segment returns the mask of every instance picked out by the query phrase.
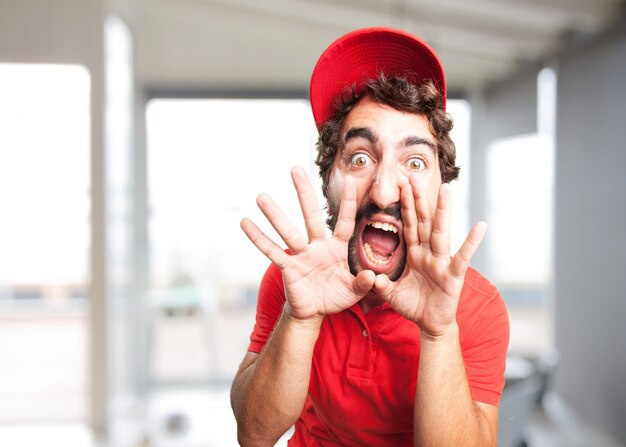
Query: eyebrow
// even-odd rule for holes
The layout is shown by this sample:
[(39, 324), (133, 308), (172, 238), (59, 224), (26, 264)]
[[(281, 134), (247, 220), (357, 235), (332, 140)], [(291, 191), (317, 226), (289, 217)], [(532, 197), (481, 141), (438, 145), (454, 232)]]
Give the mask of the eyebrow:
[(428, 147), (436, 154), (436, 145), (429, 139), (424, 138), (415, 136), (409, 136), (404, 139), (399, 147), (405, 147), (419, 145), (424, 145)]
[(372, 143), (377, 143), (378, 139), (377, 135), (370, 129), (365, 127), (361, 127), (357, 128), (352, 128), (347, 131), (344, 136), (343, 141), (344, 146), (352, 139), (359, 138), (363, 138), (367, 140)]
[[(344, 147), (352, 139), (359, 138), (363, 138), (372, 143), (377, 143), (378, 138), (374, 131), (366, 127), (350, 128), (344, 135), (343, 142)], [(436, 154), (436, 145), (429, 139), (416, 136), (409, 136), (400, 142), (399, 148), (403, 148), (411, 146), (424, 145), (430, 148)]]

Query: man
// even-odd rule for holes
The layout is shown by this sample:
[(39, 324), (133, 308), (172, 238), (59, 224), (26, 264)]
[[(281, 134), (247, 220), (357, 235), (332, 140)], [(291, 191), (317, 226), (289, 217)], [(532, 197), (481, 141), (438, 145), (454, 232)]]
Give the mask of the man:
[(338, 39), (322, 54), (313, 72), (310, 91), (313, 114), (320, 133), (317, 158), (333, 236), (329, 236), (312, 187), (301, 168), (293, 168), (292, 177), (304, 217), (307, 235), (301, 234), (268, 196), (261, 194), (256, 202), (289, 249), (283, 250), (247, 218), (240, 225), (253, 244), (273, 262), (260, 285), (256, 322), (250, 345), (232, 385), (231, 400), (237, 422), (239, 443), (246, 446), (270, 446), (295, 424), (290, 446), (400, 446), (413, 445), (488, 446), (497, 444), (498, 403), (502, 387), (509, 326), (504, 304), (497, 290), (468, 265), (485, 234), (486, 224), (476, 224), (455, 256), (450, 256), (450, 196), (448, 182), (458, 176), (454, 148), (448, 134), (453, 125), (445, 112), (446, 89), (443, 71), (435, 53), (421, 40), (405, 32), (383, 28), (357, 30)]

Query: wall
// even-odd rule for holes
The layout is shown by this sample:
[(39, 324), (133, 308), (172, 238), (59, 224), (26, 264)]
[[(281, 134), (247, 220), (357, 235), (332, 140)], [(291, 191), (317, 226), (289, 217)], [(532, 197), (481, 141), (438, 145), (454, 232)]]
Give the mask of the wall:
[(626, 444), (626, 388), (623, 383), (626, 376), (626, 298), (626, 177), (623, 170), (626, 165), (626, 26), (622, 24), (600, 40), (573, 48), (558, 59), (556, 229), (556, 343), (561, 355), (561, 364), (558, 371), (556, 386), (560, 396), (580, 414), (611, 432)]
[(105, 354), (106, 350), (105, 323), (106, 308), (105, 303), (105, 254), (104, 205), (103, 102), (104, 90), (103, 25), (103, 0), (57, 0), (53, 1), (39, 0), (0, 0), (0, 62), (42, 63), (61, 63), (82, 64), (89, 70), (91, 78), (91, 138), (92, 248), (90, 301), (92, 318), (90, 322), (91, 336), (91, 416), (93, 429), (104, 431), (106, 427), (106, 375), (107, 367)]
[[(602, 37), (592, 42), (574, 44), (554, 61), (558, 78), (555, 235), (555, 340), (561, 359), (555, 382), (556, 391), (581, 417), (607, 430), (626, 444), (626, 427), (622, 422), (626, 411), (626, 326), (623, 321), (626, 316), (626, 225), (626, 177), (623, 172), (626, 161), (626, 26), (621, 24)], [(472, 221), (485, 218), (484, 151), (494, 139), (536, 131), (536, 71), (529, 70), (498, 86), (470, 96), (473, 114), (472, 169)], [(485, 247), (481, 247), (473, 263), (488, 276), (488, 268), (481, 257)]]
[(537, 74), (540, 67), (529, 66), (516, 73), (514, 77), (508, 79), (504, 82), (494, 85), (485, 91), (483, 95), (486, 108), (485, 118), (482, 124), (484, 137), (489, 140), (531, 133), (536, 131), (537, 117)]

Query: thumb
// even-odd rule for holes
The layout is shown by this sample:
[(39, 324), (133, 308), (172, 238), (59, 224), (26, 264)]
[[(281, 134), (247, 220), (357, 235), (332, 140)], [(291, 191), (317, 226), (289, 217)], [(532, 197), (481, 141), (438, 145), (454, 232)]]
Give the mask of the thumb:
[(352, 287), (355, 294), (361, 297), (367, 294), (373, 288), (376, 277), (375, 273), (371, 270), (364, 270), (359, 272), (352, 282)]
[(391, 298), (391, 293), (393, 288), (393, 284), (389, 278), (386, 274), (380, 274), (376, 275), (373, 287), (373, 289), (376, 293), (378, 295), (386, 302), (390, 302)]

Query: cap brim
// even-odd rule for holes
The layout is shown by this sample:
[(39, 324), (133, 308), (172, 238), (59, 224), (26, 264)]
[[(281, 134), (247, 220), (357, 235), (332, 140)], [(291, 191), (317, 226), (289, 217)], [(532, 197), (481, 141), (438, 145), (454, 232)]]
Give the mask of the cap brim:
[(406, 32), (388, 28), (377, 27), (357, 30), (343, 36), (334, 41), (320, 57), (312, 73), (310, 88), (310, 99), (315, 122), (318, 128), (333, 115), (337, 98), (348, 88), (354, 85), (359, 93), (367, 79), (374, 79), (383, 72), (386, 76), (400, 76), (416, 84), (431, 79), (442, 95), (445, 109), (446, 93), (445, 78), (441, 62), (435, 52), (422, 40)]

